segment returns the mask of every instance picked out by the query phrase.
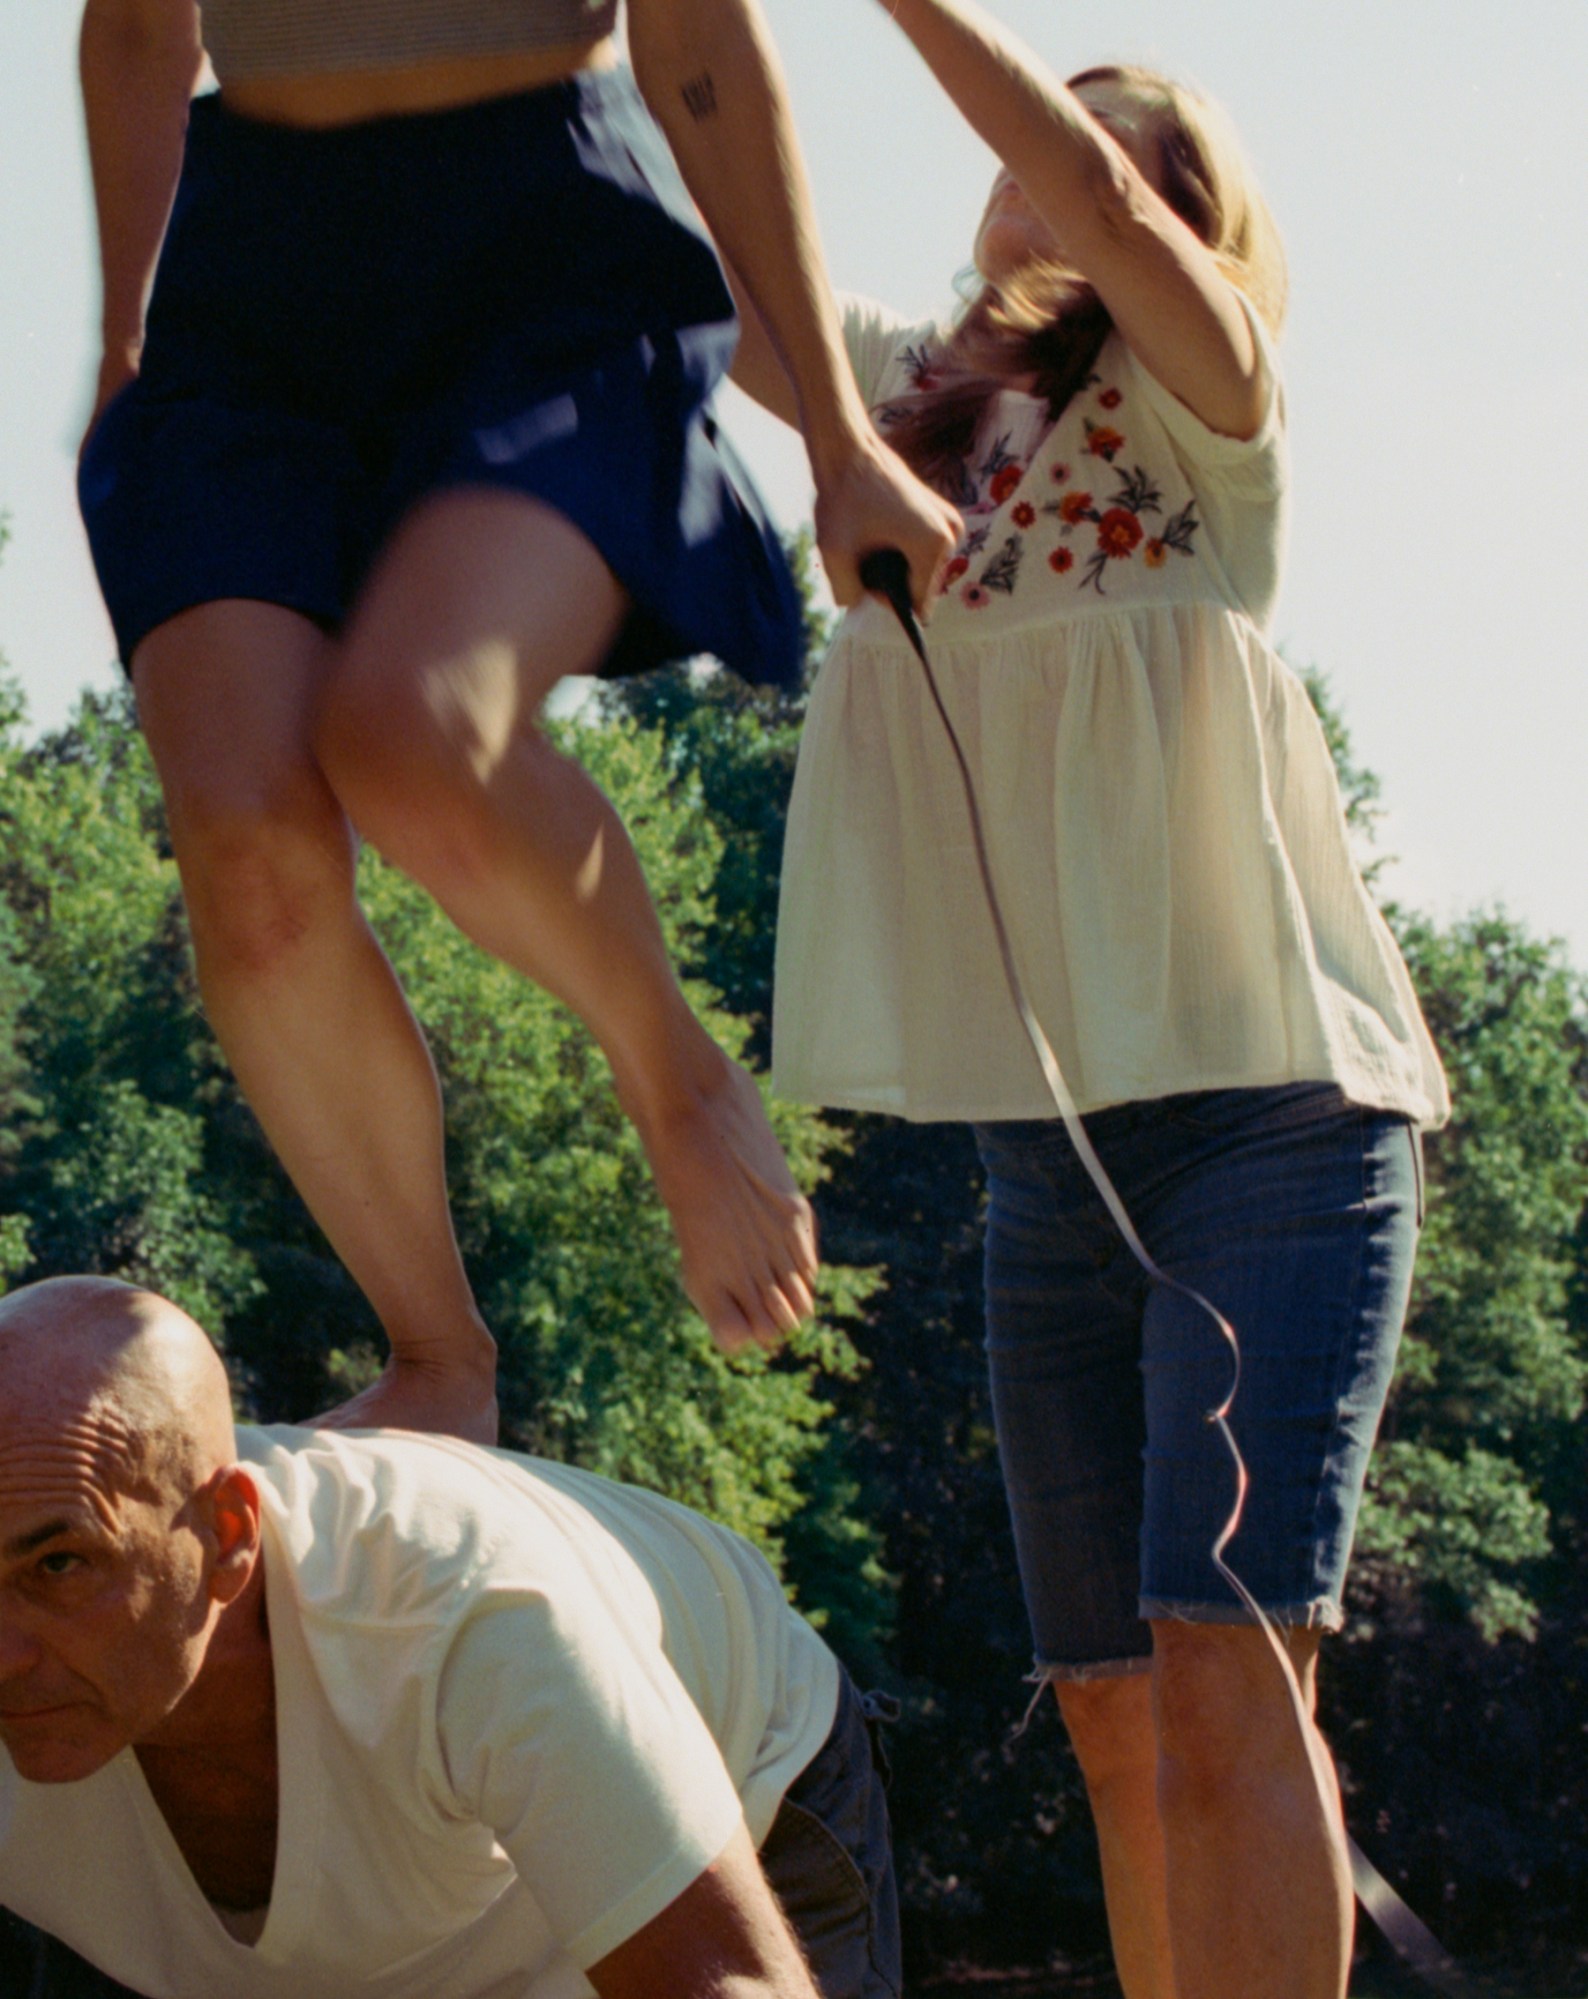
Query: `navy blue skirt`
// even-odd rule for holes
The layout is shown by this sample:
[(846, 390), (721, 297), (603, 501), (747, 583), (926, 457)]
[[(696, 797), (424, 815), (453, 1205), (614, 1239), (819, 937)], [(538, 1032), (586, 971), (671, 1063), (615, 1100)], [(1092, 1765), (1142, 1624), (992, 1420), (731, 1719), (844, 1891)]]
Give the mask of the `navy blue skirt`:
[(83, 456), (79, 499), (123, 661), (158, 623), (201, 602), (240, 597), (281, 604), (336, 630), (385, 538), (418, 498), (457, 485), (512, 490), (551, 505), (587, 535), (634, 607), (604, 670), (621, 674), (708, 652), (748, 678), (789, 685), (802, 668), (802, 612), (775, 529), (710, 410), (737, 335), (730, 295), (664, 142), (625, 71), (608, 69), (542, 90), (445, 111), (308, 131), (239, 118), (215, 95), (194, 101), (176, 201), (156, 274), (141, 375), (108, 406)]

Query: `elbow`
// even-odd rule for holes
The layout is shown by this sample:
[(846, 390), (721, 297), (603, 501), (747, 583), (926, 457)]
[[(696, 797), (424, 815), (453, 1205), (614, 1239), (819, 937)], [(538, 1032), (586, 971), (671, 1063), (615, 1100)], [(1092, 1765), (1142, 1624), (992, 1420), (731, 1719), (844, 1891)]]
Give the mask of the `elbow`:
[(1151, 230), (1157, 200), (1147, 182), (1117, 146), (1110, 144), (1100, 146), (1088, 176), (1088, 212), (1097, 231), (1112, 247), (1125, 246)]

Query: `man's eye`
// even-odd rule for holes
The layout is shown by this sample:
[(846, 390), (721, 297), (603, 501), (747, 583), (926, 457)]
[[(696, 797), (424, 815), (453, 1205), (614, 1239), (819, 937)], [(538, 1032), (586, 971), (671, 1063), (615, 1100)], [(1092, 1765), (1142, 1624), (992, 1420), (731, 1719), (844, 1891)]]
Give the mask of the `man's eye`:
[(53, 1578), (57, 1578), (71, 1573), (81, 1565), (81, 1556), (65, 1551), (58, 1551), (42, 1556), (38, 1566), (44, 1574)]

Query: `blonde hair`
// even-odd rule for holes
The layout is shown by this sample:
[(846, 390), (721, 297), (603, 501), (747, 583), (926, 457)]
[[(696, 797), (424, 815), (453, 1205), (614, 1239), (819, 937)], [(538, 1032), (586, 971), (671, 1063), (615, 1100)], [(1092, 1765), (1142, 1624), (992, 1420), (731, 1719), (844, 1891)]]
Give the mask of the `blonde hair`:
[[(984, 281), (969, 299), (945, 342), (944, 364), (934, 385), (893, 403), (880, 413), (891, 443), (920, 474), (951, 497), (988, 400), (1011, 379), (1032, 378), (1055, 419), (1087, 379), (1113, 323), (1094, 288), (1062, 266), (1037, 261), (997, 286)], [(1288, 285), (1282, 241), (1233, 127), (1222, 110), (1183, 84), (1145, 67), (1125, 64), (1092, 67), (1068, 79), (1071, 91), (1098, 84), (1117, 87), (1143, 112), (1138, 141), (1162, 199), (1208, 248), (1223, 273), (1276, 335), (1283, 325)]]

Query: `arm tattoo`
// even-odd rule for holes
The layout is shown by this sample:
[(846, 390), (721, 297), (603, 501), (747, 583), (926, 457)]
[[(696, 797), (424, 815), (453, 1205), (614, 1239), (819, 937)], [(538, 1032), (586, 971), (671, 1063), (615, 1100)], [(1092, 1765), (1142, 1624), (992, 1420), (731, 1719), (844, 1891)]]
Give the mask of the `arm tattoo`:
[(705, 71), (683, 85), (681, 94), (686, 107), (695, 122), (702, 122), (716, 114), (717, 102), (714, 81), (709, 71)]

